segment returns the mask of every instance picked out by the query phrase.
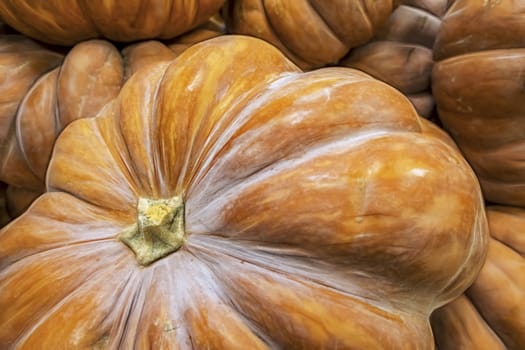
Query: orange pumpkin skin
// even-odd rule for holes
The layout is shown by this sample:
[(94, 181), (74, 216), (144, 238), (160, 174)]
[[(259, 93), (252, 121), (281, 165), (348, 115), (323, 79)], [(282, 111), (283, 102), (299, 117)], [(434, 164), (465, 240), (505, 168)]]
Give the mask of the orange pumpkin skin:
[[(124, 48), (122, 55), (110, 42), (100, 40), (91, 40), (76, 45), (66, 56), (62, 64), (39, 77), (21, 100), (5, 141), (5, 146), (0, 152), (0, 179), (9, 185), (7, 192), (7, 204), (10, 214), (15, 217), (21, 214), (32, 202), (37, 197), (45, 191), (45, 176), (55, 139), (68, 124), (79, 118), (92, 117), (108, 102), (117, 96), (125, 80), (141, 67), (158, 61), (174, 59), (177, 55), (159, 41), (144, 42)], [(7, 71), (11, 66), (0, 64), (0, 71)]]
[(436, 311), (432, 318), (432, 323), (439, 350), (455, 349), (506, 350), (517, 350), (525, 348), (525, 237), (524, 233), (525, 225), (525, 209), (512, 207), (488, 207), (487, 214), (491, 236), (487, 260), (477, 279), (464, 296), (450, 304)]
[(486, 199), (494, 203), (517, 206), (525, 206), (525, 169), (521, 154), (525, 144), (525, 100), (524, 96), (525, 72), (525, 3), (521, 1), (504, 0), (500, 1), (488, 1), (458, 0), (452, 6), (445, 16), (436, 40), (434, 51), (437, 62), (433, 68), (432, 89), (440, 118), (444, 126), (455, 140), (478, 176)]
[(139, 71), (126, 82), (117, 99), (105, 106), (95, 118), (78, 119), (65, 129), (56, 142), (46, 177), (48, 192), (37, 199), (28, 211), (0, 231), (0, 345), (4, 349), (64, 348), (113, 348), (328, 349), (431, 349), (434, 344), (428, 321), (431, 311), (458, 296), (473, 282), (486, 255), (487, 228), (480, 188), (471, 169), (443, 133), (419, 118), (409, 101), (395, 89), (356, 70), (332, 67), (304, 74), (271, 45), (250, 37), (222, 36), (193, 46), (171, 63), (161, 63)]
[(107, 1), (73, 0), (8, 0), (0, 2), (0, 17), (3, 21), (27, 36), (40, 40), (47, 43), (62, 45), (72, 45), (84, 40), (101, 37), (121, 42), (127, 42), (148, 39), (171, 39), (188, 31), (205, 22), (221, 8), (224, 0), (168, 0), (163, 2), (148, 0), (111, 0)]
[(441, 21), (440, 17), (444, 14), (447, 6), (447, 0), (437, 0), (415, 1), (406, 0), (396, 2), (396, 7), (390, 16), (388, 21), (383, 25), (370, 43), (352, 50), (338, 65), (359, 69), (393, 86), (408, 96), (420, 114), (425, 117), (430, 117), (434, 107), (434, 102), (430, 89), (430, 78), (433, 65), (432, 48)]
[(336, 63), (352, 48), (362, 45), (369, 41), (387, 19), (392, 10), (392, 0), (340, 0), (328, 2), (323, 0), (308, 1), (304, 0), (228, 0), (224, 7), (225, 19), (228, 31), (232, 33), (254, 36), (270, 42), (281, 50), (293, 61), (303, 69), (310, 69)]

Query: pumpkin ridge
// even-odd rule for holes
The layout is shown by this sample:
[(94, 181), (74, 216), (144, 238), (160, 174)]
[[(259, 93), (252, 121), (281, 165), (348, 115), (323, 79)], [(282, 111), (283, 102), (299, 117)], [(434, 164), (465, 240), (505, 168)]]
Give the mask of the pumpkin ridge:
[[(85, 279), (83, 283), (75, 288), (68, 294), (48, 310), (24, 332), (22, 336), (18, 337), (16, 344), (13, 348), (22, 348), (38, 330), (42, 326), (46, 324), (56, 313), (60, 313), (62, 307), (67, 307), (71, 302), (73, 303), (78, 302), (79, 296), (87, 292), (91, 288), (95, 288), (98, 284), (106, 279), (109, 275), (113, 275), (118, 271), (126, 270), (128, 262), (124, 260), (114, 265), (116, 270), (109, 270), (95, 271), (94, 274), (99, 272), (98, 276)], [(129, 271), (127, 277), (118, 279), (121, 281), (116, 289), (120, 290), (121, 292), (125, 289), (135, 272), (133, 271)]]
[[(264, 271), (284, 276), (297, 283), (313, 286), (327, 290), (340, 295), (348, 297), (363, 305), (368, 304), (372, 305), (376, 310), (392, 320), (400, 320), (392, 314), (392, 310), (402, 311), (404, 315), (415, 314), (424, 317), (428, 316), (433, 310), (428, 310), (423, 306), (428, 304), (428, 300), (423, 298), (417, 300), (413, 298), (408, 302), (403, 301), (404, 295), (411, 292), (404, 290), (398, 290), (394, 293), (396, 281), (387, 279), (377, 284), (375, 293), (368, 295), (362, 291), (370, 290), (371, 281), (367, 271), (352, 267), (352, 261), (344, 262), (344, 269), (335, 270), (342, 263), (338, 261), (334, 262), (319, 256), (311, 255), (307, 252), (298, 255), (284, 253), (282, 249), (285, 245), (264, 246), (260, 249), (260, 242), (249, 240), (228, 239), (215, 234), (207, 235), (198, 234), (190, 237), (185, 248), (201, 261), (205, 262), (214, 273), (219, 281), (225, 283), (221, 277), (224, 273), (220, 271), (221, 267), (217, 265), (215, 256), (220, 255), (237, 261), (241, 264), (248, 264)], [(331, 272), (329, 276), (326, 272), (327, 267)], [(296, 264), (287, 263), (295, 260)], [(397, 292), (401, 297), (396, 297)], [(279, 252), (273, 253), (272, 250)]]
[[(109, 271), (102, 269), (93, 269), (85, 275), (85, 279), (79, 279), (80, 283), (72, 283), (67, 287), (71, 290), (61, 297), (60, 297), (58, 302), (54, 303), (42, 313), (38, 319), (30, 326), (23, 329), (16, 339), (17, 344), (14, 348), (31, 335), (31, 333), (49, 317), (69, 300), (74, 300), (76, 294), (80, 293), (83, 286), (95, 284), (99, 280), (104, 280)], [(127, 264), (126, 260), (121, 260), (114, 264), (115, 268), (124, 269)], [(89, 252), (79, 258), (84, 259), (89, 259), (90, 256), (94, 255), (94, 252)], [(9, 270), (4, 270), (0, 275), (0, 281), (5, 282), (5, 272)], [(72, 270), (66, 275), (73, 275), (77, 272)], [(55, 275), (52, 283), (57, 283)], [(19, 271), (13, 272), (16, 276)], [(103, 248), (99, 248), (100, 250), (104, 250)]]
[[(43, 187), (43, 181), (42, 174), (38, 171), (37, 166), (29, 157), (26, 148), (26, 142), (25, 135), (22, 131), (22, 118), (19, 114), (23, 113), (26, 102), (32, 95), (35, 90), (39, 88), (40, 83), (45, 83), (45, 79), (46, 79), (53, 74), (57, 74), (57, 67), (44, 74), (35, 81), (22, 100), (15, 116), (16, 130), (17, 135), (15, 139), (18, 144), (27, 167), (35, 176), (37, 178), (42, 181)], [(53, 118), (55, 122), (55, 133), (58, 133), (60, 126), (60, 122), (57, 111), (55, 108)], [(56, 106), (57, 102), (56, 91), (56, 78), (55, 81), (55, 87), (52, 92), (54, 102), (52, 103)], [(49, 159), (51, 156), (51, 152), (46, 155)], [(44, 178), (45, 176), (45, 170), (44, 172)]]
[[(149, 269), (135, 274), (137, 280), (134, 286), (130, 283), (129, 289), (136, 288), (134, 292), (130, 290), (122, 294), (117, 303), (121, 308), (118, 313), (116, 325), (114, 325), (108, 332), (107, 336), (110, 343), (109, 349), (123, 349), (127, 348), (125, 345), (126, 336), (129, 332), (133, 333), (137, 333), (137, 329), (131, 330), (130, 323), (136, 313), (138, 315), (136, 319), (140, 320), (145, 304), (146, 299), (145, 295), (151, 283), (153, 273), (155, 273), (155, 269)], [(136, 328), (139, 328), (139, 323), (137, 321)]]
[(308, 150), (305, 152), (302, 148), (292, 149), (290, 153), (273, 161), (262, 164), (256, 169), (252, 169), (248, 174), (244, 174), (242, 178), (215, 190), (213, 193), (207, 193), (207, 197), (212, 198), (207, 204), (200, 207), (200, 211), (204, 211), (209, 207), (215, 204), (214, 198), (223, 197), (250, 187), (250, 185), (279, 174), (293, 168), (312, 161), (312, 159), (325, 155), (331, 150), (336, 149), (342, 145), (349, 145), (356, 146), (355, 142), (363, 143), (368, 141), (373, 138), (389, 137), (389, 129), (384, 130), (370, 130), (354, 133), (350, 135), (344, 134), (336, 138), (332, 136), (322, 142), (318, 142), (313, 144), (308, 144)]
[(59, 246), (54, 246), (48, 249), (42, 250), (26, 255), (24, 255), (19, 258), (15, 260), (9, 261), (6, 263), (2, 262), (3, 259), (0, 259), (0, 269), (3, 269), (0, 272), (0, 280), (10, 273), (9, 269), (17, 269), (18, 264), (28, 263), (24, 260), (29, 259), (45, 258), (49, 255), (54, 254), (61, 251), (80, 246), (85, 246), (94, 245), (102, 243), (111, 243), (116, 240), (112, 234), (111, 237), (91, 240), (84, 240), (66, 244)]

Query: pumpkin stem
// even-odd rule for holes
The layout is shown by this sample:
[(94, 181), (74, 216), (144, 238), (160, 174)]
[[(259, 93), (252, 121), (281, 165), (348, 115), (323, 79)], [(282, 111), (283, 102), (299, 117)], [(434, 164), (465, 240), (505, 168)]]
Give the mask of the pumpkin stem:
[(178, 250), (183, 244), (185, 240), (184, 219), (184, 203), (181, 196), (177, 196), (167, 199), (157, 199), (139, 198), (137, 206), (138, 214), (137, 223), (119, 235), (118, 239), (128, 246), (134, 253), (140, 265), (146, 266)]

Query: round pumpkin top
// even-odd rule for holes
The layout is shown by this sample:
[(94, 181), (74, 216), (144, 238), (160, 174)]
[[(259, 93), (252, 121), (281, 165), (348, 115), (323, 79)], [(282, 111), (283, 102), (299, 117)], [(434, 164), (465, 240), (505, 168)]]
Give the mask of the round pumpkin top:
[(407, 99), (391, 87), (356, 70), (332, 67), (304, 74), (272, 46), (258, 39), (233, 36), (221, 36), (193, 46), (171, 63), (160, 63), (137, 72), (126, 82), (117, 99), (106, 105), (96, 118), (78, 119), (66, 128), (56, 142), (46, 179), (48, 190), (27, 211), (0, 232), (0, 346), (9, 349), (110, 347), (145, 348), (187, 347), (237, 349), (304, 348), (416, 349), (431, 348), (433, 341), (428, 320), (432, 310), (458, 296), (473, 281), (485, 257), (487, 230), (479, 184), (465, 161), (445, 137), (420, 119)]
[(101, 1), (79, 0), (9, 0), (0, 2), (0, 19), (27, 36), (49, 43), (63, 45), (71, 45), (90, 38), (104, 37), (115, 41), (126, 42), (156, 38), (169, 39), (186, 32), (204, 22), (221, 8), (224, 0), (192, 0), (188, 1), (176, 0), (157, 1), (151, 0), (117, 0)]

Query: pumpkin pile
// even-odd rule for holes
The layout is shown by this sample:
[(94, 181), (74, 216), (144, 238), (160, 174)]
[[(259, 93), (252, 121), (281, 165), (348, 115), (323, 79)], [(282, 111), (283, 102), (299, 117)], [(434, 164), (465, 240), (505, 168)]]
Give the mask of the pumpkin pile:
[[(525, 258), (525, 199), (521, 194), (519, 115), (524, 113), (525, 2), (508, 0), (344, 0), (338, 1), (253, 0), (133, 1), (1, 1), (0, 72), (0, 349), (524, 349)], [(488, 83), (473, 88), (475, 75), (499, 59), (510, 62), (484, 76)]]

